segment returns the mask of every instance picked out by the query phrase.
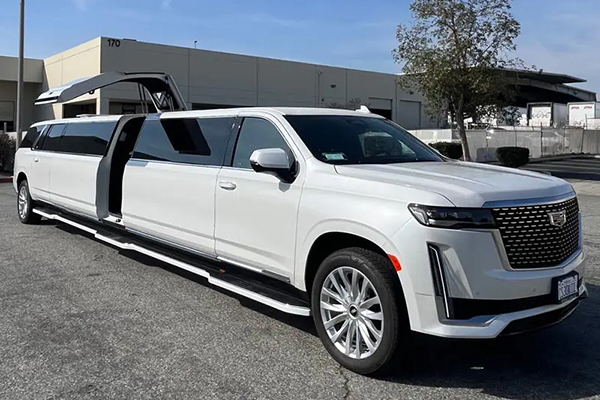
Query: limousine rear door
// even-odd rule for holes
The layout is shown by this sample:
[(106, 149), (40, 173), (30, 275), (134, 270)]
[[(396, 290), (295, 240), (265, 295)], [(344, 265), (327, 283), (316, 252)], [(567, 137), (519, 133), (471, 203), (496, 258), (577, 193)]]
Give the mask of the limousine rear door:
[[(69, 101), (86, 94), (91, 93), (98, 89), (118, 83), (124, 82), (135, 83), (146, 89), (150, 95), (150, 99), (158, 112), (171, 111), (183, 111), (187, 110), (187, 106), (178, 88), (173, 79), (169, 74), (163, 73), (138, 73), (116, 72), (107, 72), (89, 78), (85, 78), (76, 80), (59, 87), (51, 89), (39, 95), (35, 102), (35, 105), (62, 103)], [(146, 92), (140, 90), (140, 94), (141, 100), (145, 100), (145, 96)]]
[(127, 228), (155, 239), (161, 240), (207, 256), (214, 257), (215, 191), (217, 177), (224, 160), (230, 141), (231, 132), (236, 116), (230, 112), (223, 112), (221, 116), (216, 113), (206, 117), (180, 116), (176, 113), (166, 113), (159, 116), (149, 116), (145, 121), (137, 138), (132, 156), (127, 163), (123, 174), (122, 195), (122, 222)]

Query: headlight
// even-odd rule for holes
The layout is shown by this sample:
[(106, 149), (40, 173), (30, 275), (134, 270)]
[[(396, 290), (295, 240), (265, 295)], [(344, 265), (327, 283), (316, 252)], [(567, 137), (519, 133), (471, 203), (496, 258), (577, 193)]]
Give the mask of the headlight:
[(493, 216), (490, 210), (483, 209), (446, 207), (427, 206), (415, 204), (411, 204), (407, 206), (417, 221), (423, 225), (428, 226), (452, 229), (473, 228), (495, 228)]

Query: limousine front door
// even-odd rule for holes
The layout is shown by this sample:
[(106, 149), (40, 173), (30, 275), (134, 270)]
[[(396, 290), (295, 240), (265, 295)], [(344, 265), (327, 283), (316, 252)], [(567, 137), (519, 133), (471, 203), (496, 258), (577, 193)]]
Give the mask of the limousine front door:
[(302, 179), (296, 179), (292, 184), (283, 182), (275, 176), (256, 172), (251, 168), (249, 158), (253, 151), (263, 148), (282, 148), (293, 158), (293, 154), (277, 128), (269, 121), (259, 118), (245, 118), (242, 124), (231, 167), (223, 168), (219, 173), (216, 191), (216, 221), (215, 238), (217, 255), (223, 260), (263, 270), (289, 280), (293, 279), (297, 216), (302, 187)]

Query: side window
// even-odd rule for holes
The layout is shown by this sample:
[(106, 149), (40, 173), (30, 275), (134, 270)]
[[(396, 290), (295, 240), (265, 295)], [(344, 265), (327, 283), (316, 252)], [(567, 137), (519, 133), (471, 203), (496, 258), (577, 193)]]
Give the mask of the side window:
[(60, 144), (61, 138), (65, 128), (65, 124), (56, 124), (58, 125), (53, 125), (49, 128), (49, 132), (47, 133), (45, 138), (41, 146), (41, 150), (52, 151), (60, 151)]
[(133, 158), (148, 160), (153, 160), (202, 165), (209, 165), (222, 166), (233, 123), (235, 118), (175, 118), (171, 119), (149, 120), (145, 121), (135, 146)]
[(68, 153), (91, 155), (104, 155), (109, 142), (116, 125), (116, 120), (109, 122), (94, 122), (74, 123), (67, 125), (60, 144), (60, 151)]
[(242, 124), (241, 130), (238, 138), (234, 154), (232, 166), (238, 168), (245, 168), (250, 169), (250, 157), (253, 152), (258, 149), (273, 148), (280, 148), (286, 151), (289, 157), (292, 158), (292, 153), (279, 131), (273, 124), (266, 120), (258, 118), (245, 118)]
[(21, 148), (30, 148), (34, 145), (33, 144), (37, 139), (45, 127), (46, 126), (40, 125), (37, 126), (29, 128), (25, 136), (21, 142), (20, 147)]

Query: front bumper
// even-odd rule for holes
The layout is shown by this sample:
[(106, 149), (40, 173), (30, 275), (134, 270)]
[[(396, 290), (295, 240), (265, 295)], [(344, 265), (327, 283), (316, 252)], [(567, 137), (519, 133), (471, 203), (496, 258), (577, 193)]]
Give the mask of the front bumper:
[[(420, 332), (440, 337), (466, 339), (490, 339), (500, 336), (517, 334), (554, 325), (568, 317), (578, 306), (581, 300), (587, 297), (587, 290), (584, 283), (579, 287), (579, 296), (573, 300), (560, 304), (553, 304), (515, 312), (497, 315), (477, 316), (467, 320), (460, 320), (440, 319), (432, 321), (422, 328)], [(424, 309), (428, 309), (427, 300), (419, 306)]]
[[(409, 221), (394, 237), (393, 244), (401, 258), (402, 271), (397, 272), (403, 288), (412, 331), (448, 338), (467, 338), (480, 339), (497, 337), (552, 325), (561, 321), (573, 312), (581, 300), (588, 295), (584, 281), (585, 255), (582, 248), (561, 265), (554, 268), (521, 270), (512, 269), (507, 263), (502, 242), (498, 240), (497, 232), (489, 231), (436, 229), (422, 226), (415, 221)], [(579, 297), (561, 304), (555, 304), (551, 295), (552, 279), (568, 274), (575, 270), (580, 275)], [(438, 249), (437, 257), (441, 265), (444, 282), (440, 286), (432, 260), (431, 247)], [(410, 237), (404, 234), (410, 232)]]

